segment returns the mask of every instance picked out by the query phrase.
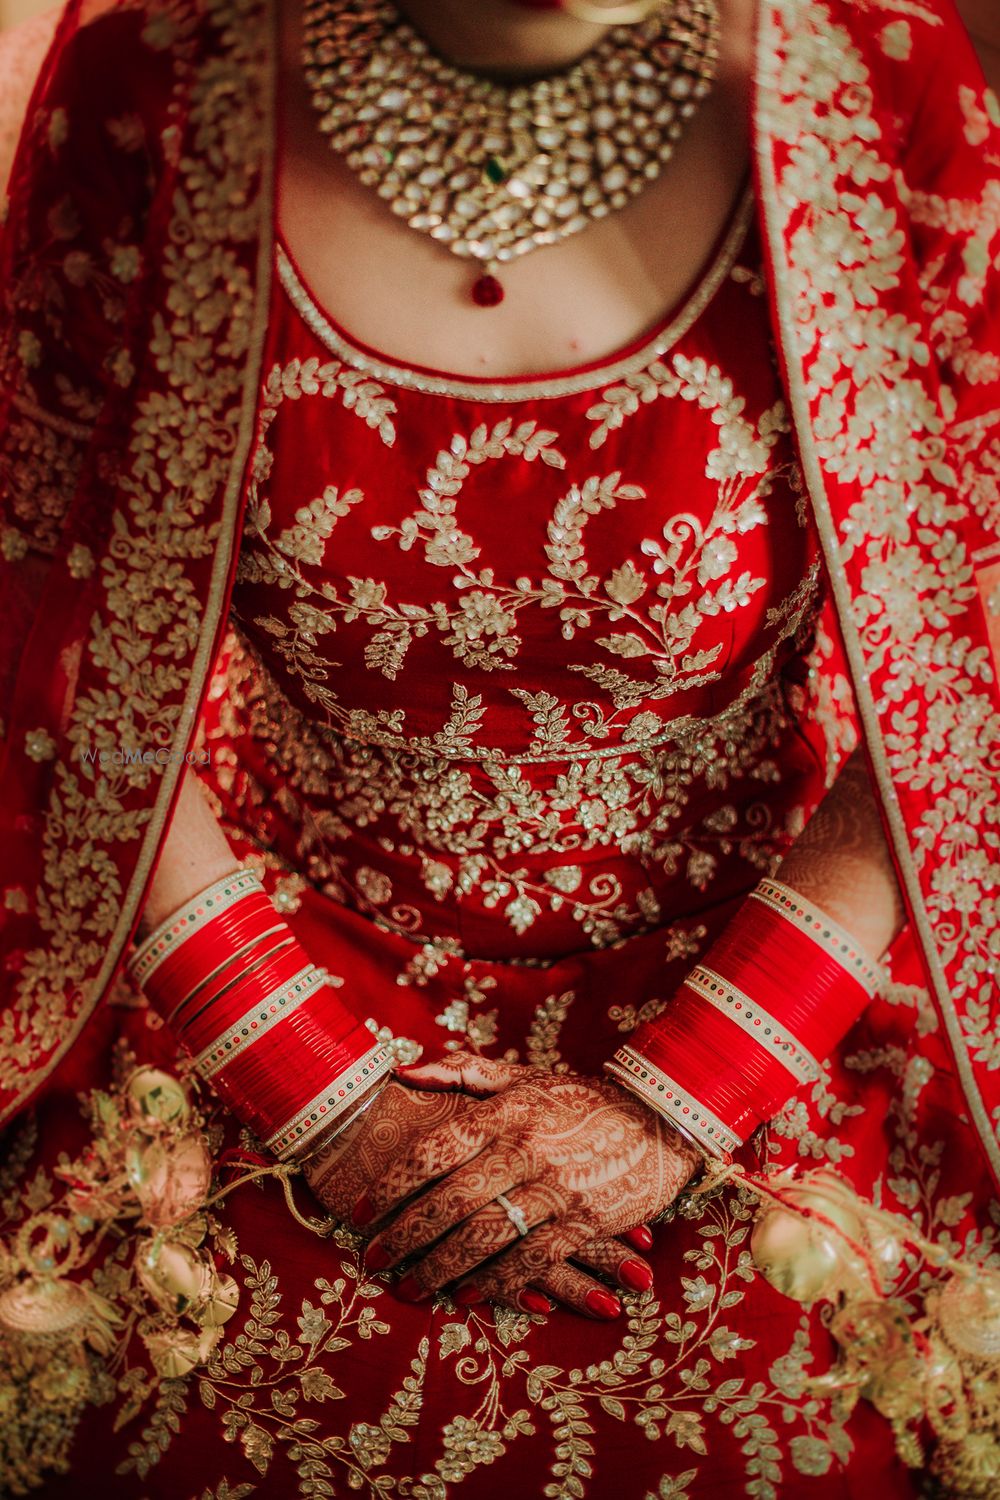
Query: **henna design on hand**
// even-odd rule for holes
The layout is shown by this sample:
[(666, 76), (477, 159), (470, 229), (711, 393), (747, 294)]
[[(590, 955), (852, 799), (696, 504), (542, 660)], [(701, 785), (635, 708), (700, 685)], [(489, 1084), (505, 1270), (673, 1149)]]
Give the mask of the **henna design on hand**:
[(373, 1181), (378, 1181), (396, 1159), (413, 1147), (423, 1135), (434, 1132), (477, 1104), (463, 1094), (419, 1091), (390, 1082), (356, 1124), (315, 1152), (303, 1165), (302, 1171), (316, 1197), (338, 1218), (347, 1221), (356, 1203)]
[[(532, 1178), (534, 1164), (528, 1154), (514, 1148), (505, 1160), (503, 1177), (484, 1169), (482, 1155), (455, 1170), (400, 1212), (391, 1225), (378, 1234), (379, 1257), (389, 1266), (432, 1245), (464, 1218), (463, 1231), (472, 1235), (479, 1224), (495, 1225), (491, 1238), (496, 1242), (495, 1254), (517, 1233), (507, 1214), (495, 1201), (499, 1194), (506, 1194), (523, 1182)], [(488, 1256), (484, 1253), (473, 1257), (471, 1264), (476, 1265)], [(435, 1283), (424, 1278), (427, 1288), (444, 1283)], [(461, 1273), (453, 1272), (450, 1279)]]
[(584, 1268), (594, 1271), (630, 1291), (646, 1291), (653, 1285), (653, 1270), (646, 1261), (620, 1239), (594, 1240), (576, 1252), (574, 1259)]
[[(521, 1237), (506, 1209), (495, 1201), (491, 1201), (456, 1226), (454, 1216), (451, 1223), (452, 1232), (415, 1267), (416, 1278), (429, 1290), (436, 1290), (470, 1273), (517, 1243)], [(528, 1188), (498, 1188), (491, 1196), (495, 1200), (497, 1192), (503, 1193), (514, 1207), (521, 1210), (530, 1229), (546, 1224), (563, 1212), (566, 1199), (549, 1185), (537, 1183)], [(618, 1260), (625, 1258), (629, 1252), (619, 1243)]]
[[(446, 1064), (413, 1071), (421, 1079), (435, 1073), (437, 1086), (447, 1088), (449, 1078), (461, 1086), (474, 1061), (478, 1075), (491, 1074), (487, 1087), (504, 1077), (512, 1079), (501, 1092), (427, 1134), (397, 1159), (371, 1192), (383, 1217), (419, 1193), (392, 1230), (379, 1235), (379, 1242), (394, 1259), (438, 1243), (410, 1274), (427, 1292), (469, 1274), (474, 1256), (490, 1263), (476, 1275), (476, 1285), (497, 1299), (512, 1303), (526, 1284), (541, 1285), (553, 1267), (659, 1213), (687, 1182), (701, 1159), (696, 1150), (648, 1107), (609, 1081), (557, 1075), (464, 1059), (460, 1054)], [(487, 1201), (504, 1192), (537, 1227), (520, 1239), (502, 1208)]]
[[(303, 1172), (314, 1194), (336, 1217), (346, 1221), (359, 1197), (395, 1170), (409, 1149), (418, 1155), (426, 1137), (466, 1119), (464, 1133), (448, 1133), (445, 1139), (461, 1141), (464, 1149), (471, 1149), (480, 1138), (470, 1117), (484, 1105), (464, 1093), (422, 1091), (390, 1082), (356, 1124), (317, 1150), (303, 1165)], [(472, 1246), (464, 1255), (470, 1270), (517, 1238), (513, 1224), (495, 1199), (504, 1189), (472, 1162), (466, 1180), (474, 1201), (476, 1180), (483, 1213), (492, 1227), (482, 1231), (494, 1238), (473, 1245), (479, 1231), (474, 1213), (467, 1235)], [(420, 1214), (408, 1219), (408, 1209), (378, 1237), (382, 1244), (404, 1240)], [(542, 1195), (527, 1217), (531, 1225), (556, 1214), (558, 1204), (551, 1195)], [(447, 1204), (446, 1223), (423, 1230), (430, 1241), (448, 1228), (459, 1207), (446, 1190), (440, 1202)], [(426, 1290), (435, 1290), (464, 1273), (453, 1270), (450, 1258), (438, 1274), (426, 1277)], [(635, 1251), (612, 1239), (601, 1264), (619, 1263)], [(369, 1267), (376, 1271), (394, 1263), (400, 1255), (375, 1255), (369, 1247)], [(439, 1265), (433, 1250), (422, 1265), (428, 1271)], [(432, 1169), (437, 1162), (433, 1152), (425, 1150), (422, 1158)], [(524, 1157), (516, 1177), (530, 1170), (532, 1164)], [(462, 1246), (456, 1242), (449, 1255), (462, 1257)], [(508, 1074), (497, 1072), (493, 1081), (505, 1080)]]

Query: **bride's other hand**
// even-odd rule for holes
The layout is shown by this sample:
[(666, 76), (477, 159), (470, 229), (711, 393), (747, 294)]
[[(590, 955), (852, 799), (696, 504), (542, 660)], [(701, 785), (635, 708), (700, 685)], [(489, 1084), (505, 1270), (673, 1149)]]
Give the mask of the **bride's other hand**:
[(457, 1120), (477, 1103), (472, 1096), (458, 1092), (429, 1092), (389, 1082), (353, 1123), (303, 1162), (302, 1171), (313, 1193), (334, 1217), (348, 1222), (354, 1205), (371, 1184), (378, 1182), (393, 1162), (415, 1148), (423, 1137)]
[[(337, 1218), (346, 1221), (359, 1198), (406, 1152), (425, 1136), (461, 1118), (466, 1112), (481, 1107), (473, 1094), (455, 1090), (431, 1092), (390, 1082), (354, 1123), (303, 1163), (303, 1173), (315, 1196)], [(652, 1283), (652, 1272), (634, 1252), (650, 1249), (653, 1235), (642, 1225), (620, 1240), (585, 1247), (591, 1266), (632, 1289), (642, 1289)], [(537, 1292), (529, 1295), (529, 1311), (549, 1311), (550, 1303)], [(461, 1303), (484, 1302), (485, 1294), (468, 1286), (458, 1297)], [(383, 1264), (369, 1247), (368, 1269), (377, 1271)]]
[[(473, 1276), (475, 1289), (494, 1299), (535, 1313), (545, 1309), (545, 1294), (594, 1317), (614, 1317), (620, 1309), (617, 1299), (583, 1267), (588, 1267), (638, 1291), (651, 1284), (652, 1273), (642, 1260), (624, 1252), (619, 1239), (670, 1204), (701, 1162), (698, 1152), (652, 1110), (609, 1081), (548, 1073), (458, 1053), (445, 1062), (403, 1071), (401, 1079), (417, 1090), (440, 1089), (442, 1099), (479, 1094), (482, 1102), (414, 1138), (367, 1186), (352, 1214), (354, 1224), (377, 1224), (378, 1233), (368, 1253), (368, 1264), (382, 1269), (421, 1253), (400, 1290), (414, 1300)], [(459, 1301), (471, 1298), (464, 1285), (458, 1291)]]

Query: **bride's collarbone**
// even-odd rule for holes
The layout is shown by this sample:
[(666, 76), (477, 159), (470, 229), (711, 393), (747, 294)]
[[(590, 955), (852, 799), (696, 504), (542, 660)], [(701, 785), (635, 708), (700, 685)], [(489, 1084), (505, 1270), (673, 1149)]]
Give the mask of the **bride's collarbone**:
[(620, 213), (594, 223), (561, 245), (538, 249), (496, 270), (505, 294), (500, 304), (486, 309), (474, 303), (471, 289), (482, 269), (476, 262), (455, 257), (398, 221), (375, 195), (326, 162), (322, 188), (287, 185), (282, 200), (282, 232), (297, 267), (317, 304), (354, 339), (402, 362), (473, 375), (507, 376), (540, 373), (608, 357), (678, 310), (699, 285), (721, 236), (732, 222), (741, 184), (740, 171), (721, 172), (715, 182), (657, 182)]

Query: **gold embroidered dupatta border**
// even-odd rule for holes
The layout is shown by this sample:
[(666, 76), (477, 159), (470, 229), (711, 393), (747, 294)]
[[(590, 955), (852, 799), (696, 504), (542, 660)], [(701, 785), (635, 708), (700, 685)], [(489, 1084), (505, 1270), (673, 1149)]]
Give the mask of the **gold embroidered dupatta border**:
[[(209, 585), (202, 599), (175, 578), (185, 565), (171, 554), (145, 563), (151, 594), (138, 596), (158, 625), (149, 653), (161, 648), (176, 665), (177, 588), (188, 612), (201, 610), (192, 650), (181, 660), (188, 676), (180, 704), (165, 698), (147, 718), (148, 728), (173, 720), (172, 741), (151, 806), (141, 807), (142, 789), (115, 815), (104, 809), (105, 831), (83, 835), (74, 823), (74, 809), (86, 806), (94, 791), (69, 764), (72, 748), (115, 733), (116, 724), (86, 699), (74, 705), (61, 744), (43, 729), (36, 736), (51, 759), (58, 743), (63, 750), (44, 813), (46, 849), (71, 860), (77, 853), (69, 829), (102, 853), (86, 866), (91, 895), (86, 907), (74, 903), (59, 878), (60, 858), (46, 858), (38, 903), (42, 944), (27, 954), (33, 973), (4, 1017), (0, 1048), (0, 1078), (6, 1098), (0, 1120), (8, 1119), (42, 1085), (67, 1053), (113, 979), (134, 924), (163, 837), (219, 637), (234, 559), (238, 517), (254, 435), (273, 264), (272, 221), (276, 33), (274, 0), (205, 0), (203, 11), (220, 46), (196, 60), (183, 86), (203, 110), (181, 147), (165, 243), (168, 266), (156, 378), (134, 404), (124, 446), (133, 457), (131, 469), (121, 480), (116, 530), (128, 539), (138, 513), (167, 515), (172, 490), (183, 510), (185, 492), (195, 492), (213, 463), (220, 465), (214, 488), (188, 515), (214, 543)], [(128, 683), (127, 661), (115, 636), (111, 590), (122, 587), (113, 567), (83, 650), (102, 665), (110, 682)], [(183, 314), (170, 310), (170, 290), (184, 306), (185, 278), (205, 265), (214, 281), (210, 291), (227, 310), (218, 327), (198, 340), (189, 304)], [(194, 5), (170, 2), (150, 9), (150, 26), (159, 27), (168, 47), (196, 25)], [(250, 274), (244, 283), (224, 254), (237, 213)], [(221, 146), (222, 112), (254, 125), (240, 136), (238, 162)], [(211, 443), (182, 452), (184, 402), (197, 424), (211, 427)], [(137, 822), (142, 826), (141, 846), (125, 882), (118, 881)], [(191, 254), (191, 230), (197, 223), (205, 236), (196, 260)], [(45, 973), (58, 974), (66, 990), (55, 994), (57, 980), (45, 985)], [(117, 913), (105, 937), (101, 912)], [(23, 743), (10, 743), (9, 755), (24, 754)], [(151, 606), (159, 587), (159, 616)], [(74, 950), (86, 956), (73, 967)]]
[[(226, 7), (225, 0), (217, 8), (231, 10), (230, 36), (235, 50), (255, 36), (264, 44), (246, 71), (247, 92), (257, 86), (259, 133), (246, 141), (245, 176), (257, 178), (255, 271), (252, 306), (231, 460), (225, 480), (211, 580), (188, 686), (172, 746), (173, 758), (167, 762), (136, 866), (133, 871), (102, 969), (94, 980), (94, 995), (103, 996), (139, 915), (139, 906), (155, 863), (182, 771), (182, 755), (189, 747), (195, 730), (198, 710), (218, 648), (220, 629), (228, 600), (238, 538), (237, 523), (256, 426), (264, 346), (266, 340), (273, 258), (276, 57), (278, 52), (275, 0), (255, 0)], [(221, 168), (218, 183), (221, 207), (228, 186)]]
[[(873, 682), (885, 688), (885, 674), (867, 653), (856, 615), (860, 563), (852, 585), (844, 555), (853, 560), (858, 548), (849, 542), (851, 524), (859, 530), (833, 466), (823, 465), (800, 327), (818, 327), (819, 299), (810, 301), (811, 276), (838, 238), (823, 239), (823, 225), (850, 215), (844, 198), (864, 196), (870, 183), (891, 182), (881, 198), (893, 221), (876, 223), (867, 233), (887, 241), (898, 223), (896, 189), (878, 151), (879, 130), (872, 114), (873, 78), (852, 36), (848, 15), (837, 0), (760, 0), (755, 69), (755, 159), (770, 277), (787, 386), (801, 458), (851, 670), (856, 701), (899, 876), (971, 1117), (993, 1172), (1000, 1181), (1000, 1147), (975, 1064), (997, 1067), (987, 1047), (974, 1061), (967, 1032), (988, 1039), (993, 1028), (968, 1014), (981, 1001), (972, 988), (990, 937), (987, 929), (975, 930), (968, 907), (960, 936), (943, 931), (944, 921), (932, 914), (912, 843), (921, 837), (933, 847), (933, 826), (922, 817), (921, 797), (895, 775), (888, 742), (890, 716), (901, 706), (889, 699), (883, 720)], [(940, 21), (932, 7), (894, 5), (888, 0), (879, 6), (884, 52), (905, 65), (908, 16), (929, 15), (932, 26)], [(858, 392), (847, 353), (853, 346), (842, 322), (832, 317), (823, 329), (825, 354), (840, 352), (840, 376)], [(978, 742), (967, 749), (965, 770), (971, 785), (996, 795), (997, 775)], [(868, 311), (889, 316), (901, 306), (900, 279), (890, 269)], [(931, 357), (922, 371), (910, 362), (905, 384), (921, 385), (935, 411), (940, 411)], [(818, 152), (793, 164), (795, 181), (787, 184), (778, 152), (785, 146), (804, 146), (807, 136)], [(810, 80), (810, 96), (782, 90), (782, 68), (793, 81)], [(812, 386), (831, 398), (825, 416), (829, 423), (835, 377), (818, 376)], [(933, 568), (939, 588), (958, 587), (945, 561)], [(808, 234), (791, 222), (803, 205), (811, 220)], [(983, 696), (989, 700), (992, 674), (979, 669)], [(893, 30), (885, 13), (895, 11), (906, 31)], [(890, 385), (894, 363), (888, 360), (878, 373)], [(868, 178), (858, 159), (866, 156), (876, 170)], [(983, 819), (979, 834), (987, 851), (988, 819)], [(917, 543), (909, 519), (905, 520), (906, 541)], [(990, 880), (982, 880), (984, 905), (989, 905)], [(955, 997), (964, 997), (970, 1007), (961, 1015)], [(968, 669), (968, 690), (973, 693), (976, 671)], [(986, 722), (995, 710), (995, 702), (983, 705)], [(895, 497), (903, 515), (905, 499), (898, 487)], [(928, 732), (922, 754), (934, 754)], [(957, 923), (963, 912), (959, 906), (948, 913)], [(850, 444), (847, 408), (842, 431)], [(879, 348), (879, 336), (872, 332), (872, 351)], [(938, 480), (927, 464), (927, 483)], [(933, 632), (928, 610), (925, 633)], [(966, 613), (961, 628), (971, 628)]]

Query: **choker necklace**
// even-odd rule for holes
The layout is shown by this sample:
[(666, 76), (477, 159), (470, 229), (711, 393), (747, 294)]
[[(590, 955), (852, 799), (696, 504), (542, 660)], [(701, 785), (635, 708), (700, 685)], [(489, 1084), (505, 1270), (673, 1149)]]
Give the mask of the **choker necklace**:
[(555, 244), (623, 205), (658, 177), (686, 123), (711, 87), (718, 59), (718, 22), (714, 0), (681, 0), (639, 25), (614, 27), (578, 62), (554, 75), (512, 83), (497, 82), (451, 65), (433, 52), (389, 0), (304, 0), (302, 62), (320, 130), (353, 171), (414, 229), (431, 236), (453, 253), (481, 264), (470, 294), (479, 306), (495, 306), (505, 295), (496, 272), (502, 264), (539, 247)]

